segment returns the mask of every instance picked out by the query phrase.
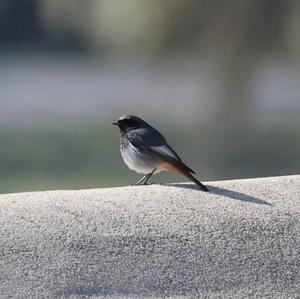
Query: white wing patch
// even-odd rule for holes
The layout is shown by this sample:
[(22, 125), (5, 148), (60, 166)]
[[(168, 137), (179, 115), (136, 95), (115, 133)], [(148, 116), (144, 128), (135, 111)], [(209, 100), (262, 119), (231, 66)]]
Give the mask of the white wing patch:
[(173, 159), (179, 160), (179, 157), (168, 147), (170, 146), (162, 145), (160, 146), (151, 146), (150, 148), (154, 151), (165, 156), (175, 158)]

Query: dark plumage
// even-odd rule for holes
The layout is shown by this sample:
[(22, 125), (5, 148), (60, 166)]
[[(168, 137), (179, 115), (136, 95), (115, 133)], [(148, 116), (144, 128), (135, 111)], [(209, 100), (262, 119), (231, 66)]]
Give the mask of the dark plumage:
[(124, 161), (130, 169), (140, 173), (146, 174), (138, 183), (146, 183), (152, 174), (162, 171), (168, 171), (180, 173), (199, 186), (200, 189), (204, 191), (209, 191), (206, 186), (205, 186), (194, 177), (195, 172), (183, 162), (176, 152), (171, 147), (161, 133), (149, 124), (137, 116), (129, 115), (120, 117), (117, 122), (113, 123), (119, 127), (121, 134), (120, 144), (121, 152)]

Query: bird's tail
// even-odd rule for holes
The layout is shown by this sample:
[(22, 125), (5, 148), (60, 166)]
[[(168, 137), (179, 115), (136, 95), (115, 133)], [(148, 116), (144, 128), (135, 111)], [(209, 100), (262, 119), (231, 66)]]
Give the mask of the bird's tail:
[(194, 177), (190, 172), (190, 168), (187, 167), (184, 163), (180, 161), (174, 160), (173, 163), (167, 162), (165, 161), (160, 164), (160, 167), (165, 170), (181, 174), (196, 184), (202, 191), (209, 192), (209, 189)]
[(198, 180), (190, 173), (184, 170), (179, 169), (180, 173), (189, 179), (197, 185), (202, 191), (209, 192), (209, 189)]

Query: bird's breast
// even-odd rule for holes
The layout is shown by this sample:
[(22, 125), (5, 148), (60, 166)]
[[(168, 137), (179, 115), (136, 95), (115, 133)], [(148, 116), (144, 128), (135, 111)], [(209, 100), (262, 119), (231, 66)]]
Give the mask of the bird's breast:
[(151, 173), (154, 169), (158, 167), (159, 163), (159, 160), (155, 157), (146, 151), (141, 148), (134, 147), (129, 141), (124, 138), (121, 138), (120, 149), (122, 157), (125, 163), (128, 167), (130, 169), (138, 173), (146, 174)]

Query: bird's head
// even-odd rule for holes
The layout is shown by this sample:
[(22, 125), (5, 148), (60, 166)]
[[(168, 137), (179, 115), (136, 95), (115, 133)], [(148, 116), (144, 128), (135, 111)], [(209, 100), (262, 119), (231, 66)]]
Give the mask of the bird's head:
[(122, 135), (129, 131), (140, 128), (141, 128), (148, 124), (147, 123), (139, 117), (131, 115), (124, 115), (126, 116), (122, 116), (117, 120), (118, 121), (111, 124), (118, 126)]

